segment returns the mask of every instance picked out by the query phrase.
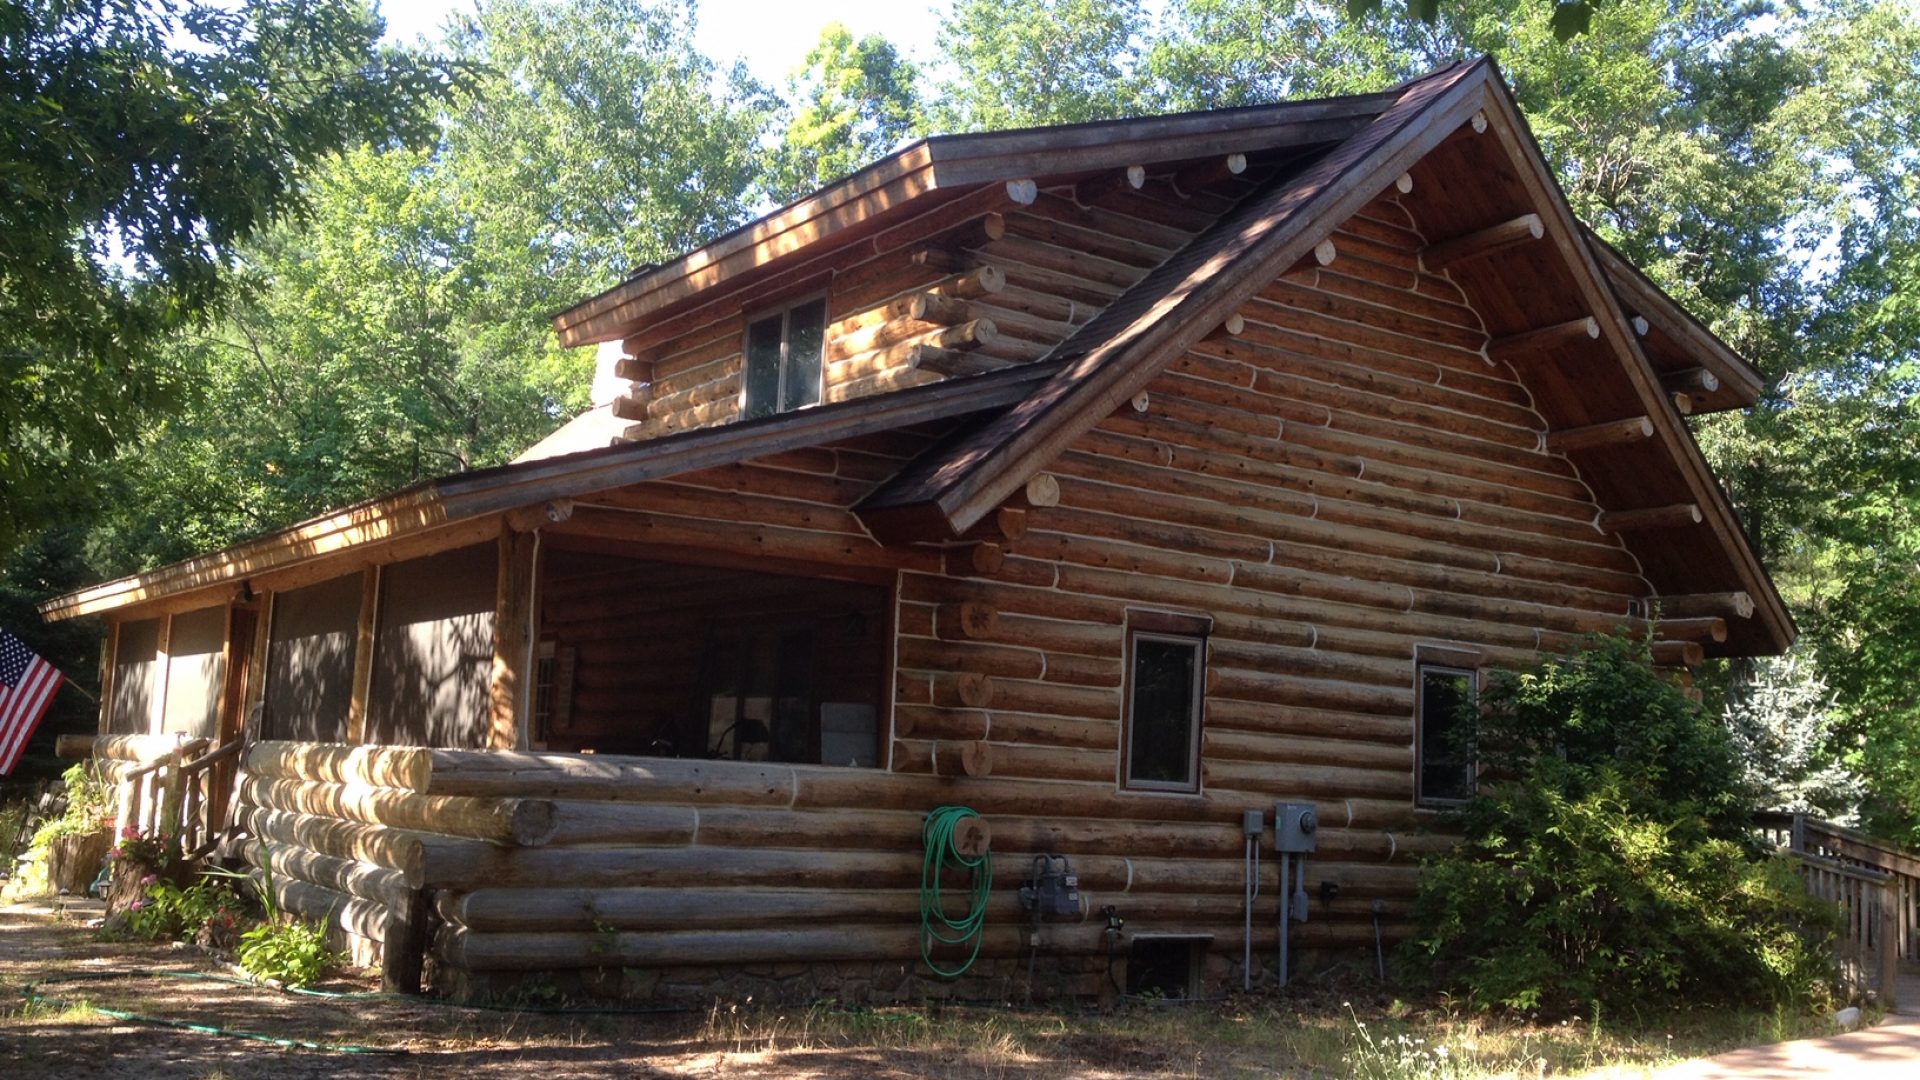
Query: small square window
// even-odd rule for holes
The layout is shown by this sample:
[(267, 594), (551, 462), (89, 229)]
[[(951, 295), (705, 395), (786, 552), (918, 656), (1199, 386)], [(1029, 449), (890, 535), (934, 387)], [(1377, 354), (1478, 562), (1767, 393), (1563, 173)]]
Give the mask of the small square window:
[(744, 358), (742, 414), (749, 419), (793, 410), (820, 402), (822, 394), (822, 366), (826, 308), (825, 298), (817, 298), (755, 320), (748, 327)]
[(1135, 625), (1129, 627), (1124, 786), (1130, 789), (1191, 792), (1199, 789), (1199, 760), (1206, 640), (1201, 634), (1164, 632)]
[(1417, 802), (1422, 805), (1449, 805), (1470, 799), (1476, 790), (1477, 763), (1473, 745), (1473, 712), (1477, 697), (1476, 675), (1472, 670), (1420, 663), (1417, 668), (1416, 706), (1417, 716)]

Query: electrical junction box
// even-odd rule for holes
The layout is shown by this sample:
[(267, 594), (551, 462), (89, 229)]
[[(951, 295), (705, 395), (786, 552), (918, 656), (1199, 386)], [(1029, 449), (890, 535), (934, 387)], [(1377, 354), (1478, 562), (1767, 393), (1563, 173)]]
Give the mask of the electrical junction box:
[(1264, 812), (1257, 809), (1248, 809), (1243, 811), (1243, 835), (1250, 837), (1258, 837), (1264, 833)]
[(1308, 853), (1316, 850), (1318, 821), (1315, 805), (1308, 803), (1283, 803), (1276, 804), (1276, 851), (1283, 853)]

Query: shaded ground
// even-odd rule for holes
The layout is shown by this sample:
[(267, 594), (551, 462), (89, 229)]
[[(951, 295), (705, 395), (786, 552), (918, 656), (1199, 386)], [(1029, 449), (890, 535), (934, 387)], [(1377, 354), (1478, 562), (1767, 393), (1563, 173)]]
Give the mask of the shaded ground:
[[(290, 996), (266, 988), (205, 980), (231, 970), (198, 949), (101, 941), (76, 918), (58, 918), (43, 907), (0, 907), (0, 1078), (102, 1080), (291, 1077), (519, 1079), (531, 1072), (542, 1080), (684, 1076), (908, 1078), (1427, 1076), (1443, 1070), (1451, 1077), (1574, 1075), (1605, 1068), (1608, 1077), (1645, 1077), (1650, 1069), (1748, 1044), (1828, 1033), (1827, 1020), (1754, 1013), (1700, 1013), (1670, 1016), (1657, 1029), (1619, 1031), (1566, 1022), (1550, 1025), (1505, 1024), (1377, 997), (1371, 981), (1210, 1005), (1136, 1006), (1110, 1013), (945, 1007), (845, 1010), (826, 1005), (779, 1010), (723, 1008), (687, 1013), (632, 1015), (561, 1015), (438, 1007), (414, 999), (330, 1000)], [(405, 1051), (394, 1055), (326, 1053), (111, 1019), (97, 1010), (114, 1009), (307, 1041)], [(35, 980), (129, 972), (134, 976), (43, 984), (43, 993), (76, 1005), (26, 1002), (20, 991)], [(373, 990), (367, 982), (344, 978), (325, 989), (347, 993)]]
[[(289, 996), (269, 989), (180, 978), (181, 973), (229, 973), (214, 957), (187, 947), (102, 942), (76, 918), (59, 919), (36, 907), (0, 907), (0, 1077), (71, 1078), (340, 1077), (540, 1077), (544, 1080), (699, 1075), (901, 1077), (1193, 1075), (1213, 1071), (1190, 1056), (1178, 1061), (1134, 1037), (1075, 1035), (1062, 1023), (1052, 1046), (1029, 1030), (997, 1040), (988, 1028), (977, 1048), (938, 1041), (923, 1047), (825, 1045), (825, 1034), (810, 1030), (808, 1009), (787, 1016), (751, 1017), (728, 1011), (636, 1016), (559, 1016), (414, 1005), (393, 1001), (333, 1001)], [(404, 1050), (404, 1055), (324, 1053), (110, 1019), (88, 1009), (24, 1003), (20, 992), (28, 983), (56, 974), (135, 972), (140, 976), (43, 985), (45, 995), (107, 1008), (300, 1040)], [(362, 982), (339, 980), (324, 989), (349, 992), (372, 989)], [(843, 1014), (831, 1018), (834, 1042), (843, 1040), (848, 1021)], [(885, 1013), (872, 1013), (873, 1034), (887, 1042)]]

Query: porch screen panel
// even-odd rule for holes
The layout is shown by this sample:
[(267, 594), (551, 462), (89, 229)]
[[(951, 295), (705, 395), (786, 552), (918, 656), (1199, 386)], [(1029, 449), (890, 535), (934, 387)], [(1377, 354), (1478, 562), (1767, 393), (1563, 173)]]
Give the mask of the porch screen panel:
[(214, 607), (174, 616), (169, 638), (167, 687), (164, 717), (164, 732), (183, 733), (190, 737), (213, 737), (216, 733), (219, 698), (224, 677), (224, 650), (227, 614), (225, 607)]
[(261, 732), (265, 738), (337, 742), (346, 741), (355, 644), (363, 580), (358, 573), (274, 595)]
[(368, 742), (456, 748), (486, 746), (489, 728), (489, 686), (493, 653), (493, 630), (498, 554), (496, 546), (487, 543), (393, 565), (383, 570), (368, 714)]
[(146, 734), (150, 727), (154, 671), (161, 622), (157, 618), (125, 622), (120, 625), (112, 675), (111, 697), (108, 712), (108, 734)]

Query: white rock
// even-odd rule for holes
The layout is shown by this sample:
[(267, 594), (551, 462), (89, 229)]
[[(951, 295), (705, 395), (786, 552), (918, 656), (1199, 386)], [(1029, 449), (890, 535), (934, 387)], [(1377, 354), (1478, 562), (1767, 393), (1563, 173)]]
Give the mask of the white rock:
[(1843, 1031), (1853, 1031), (1860, 1026), (1862, 1014), (1860, 1009), (1856, 1007), (1849, 1007), (1837, 1011), (1834, 1015), (1834, 1023)]

